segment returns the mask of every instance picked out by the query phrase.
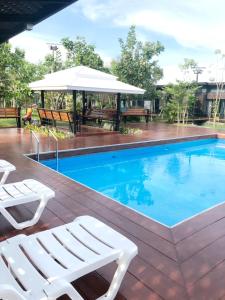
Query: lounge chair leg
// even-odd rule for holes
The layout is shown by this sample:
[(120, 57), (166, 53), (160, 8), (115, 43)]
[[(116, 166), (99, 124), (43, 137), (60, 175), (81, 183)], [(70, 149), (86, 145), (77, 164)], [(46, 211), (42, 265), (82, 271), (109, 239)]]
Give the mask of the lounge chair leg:
[(40, 218), (41, 215), (47, 203), (47, 201), (46, 199), (42, 199), (35, 213), (33, 218), (24, 222), (22, 222), (18, 223), (8, 211), (4, 208), (0, 208), (0, 210), (1, 214), (5, 217), (14, 228), (20, 230), (25, 228), (28, 227), (32, 226), (37, 223)]
[(117, 294), (123, 279), (125, 274), (126, 274), (128, 267), (130, 263), (130, 259), (124, 258), (126, 257), (121, 257), (118, 262), (118, 266), (111, 283), (109, 288), (107, 292), (102, 296), (95, 300), (113, 300), (116, 296)]
[(4, 172), (4, 173), (1, 179), (0, 184), (1, 185), (5, 183), (8, 177), (10, 172), (8, 171)]

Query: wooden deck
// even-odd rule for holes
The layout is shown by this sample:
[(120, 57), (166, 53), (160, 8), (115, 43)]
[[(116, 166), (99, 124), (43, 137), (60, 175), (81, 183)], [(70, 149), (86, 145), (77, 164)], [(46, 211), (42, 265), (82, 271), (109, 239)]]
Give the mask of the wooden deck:
[[(139, 254), (132, 263), (121, 287), (117, 300), (157, 300), (161, 299), (170, 300), (208, 300), (225, 299), (225, 203), (171, 229), (142, 216), (127, 208), (98, 194), (91, 190), (26, 158), (23, 154), (32, 151), (29, 134), (17, 129), (0, 129), (0, 158), (8, 160), (17, 166), (17, 171), (10, 175), (9, 181), (21, 180), (25, 178), (34, 178), (52, 187), (56, 192), (55, 200), (50, 201), (38, 224), (23, 231), (27, 234), (53, 227), (71, 221), (77, 216), (87, 214), (98, 218), (122, 233), (135, 242), (139, 249)], [(155, 124), (143, 125), (144, 133), (139, 136), (123, 136), (118, 134), (107, 136), (76, 137), (67, 142), (60, 142), (61, 149), (114, 144), (145, 140), (155, 140), (213, 133), (212, 130), (197, 128), (188, 128)], [(103, 293), (107, 288), (115, 266), (113, 265), (101, 269), (77, 281), (75, 285), (85, 299), (95, 299)], [(0, 236), (1, 240), (20, 233), (12, 228), (2, 216), (0, 216)], [(30, 217), (34, 207), (34, 203), (25, 206), (10, 209), (20, 221)], [(43, 138), (42, 149), (47, 151), (47, 141)]]

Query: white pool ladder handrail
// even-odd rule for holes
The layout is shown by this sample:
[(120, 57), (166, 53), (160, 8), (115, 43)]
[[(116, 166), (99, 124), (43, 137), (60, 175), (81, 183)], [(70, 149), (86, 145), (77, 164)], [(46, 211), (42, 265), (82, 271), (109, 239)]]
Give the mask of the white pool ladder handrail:
[(36, 154), (37, 156), (37, 160), (39, 163), (40, 153), (40, 141), (37, 136), (35, 132), (32, 130), (30, 131), (31, 135), (31, 145), (33, 144), (32, 142), (33, 140), (33, 136), (36, 142), (37, 148)]
[(58, 151), (58, 139), (52, 130), (49, 129), (48, 131), (49, 135), (49, 137), (52, 136), (55, 141), (55, 146), (56, 146), (55, 150), (56, 162), (56, 168), (58, 172), (58, 156), (59, 158)]

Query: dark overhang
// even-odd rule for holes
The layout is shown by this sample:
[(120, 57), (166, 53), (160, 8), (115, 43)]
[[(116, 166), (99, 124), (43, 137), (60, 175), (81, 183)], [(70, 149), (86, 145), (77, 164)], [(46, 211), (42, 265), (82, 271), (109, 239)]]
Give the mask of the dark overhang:
[(78, 0), (0, 0), (0, 43), (4, 42), (15, 35), (27, 29), (27, 25), (35, 25), (40, 22)]

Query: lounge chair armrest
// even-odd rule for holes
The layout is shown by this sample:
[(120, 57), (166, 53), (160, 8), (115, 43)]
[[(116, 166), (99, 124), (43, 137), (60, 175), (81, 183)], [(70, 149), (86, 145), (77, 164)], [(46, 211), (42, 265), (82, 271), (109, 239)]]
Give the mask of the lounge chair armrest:
[(0, 284), (0, 299), (6, 300), (4, 299), (11, 300), (16, 300), (14, 299), (22, 300), (26, 300), (26, 298), (22, 295), (19, 293), (18, 292), (13, 286), (5, 284)]
[(57, 280), (53, 280), (50, 285), (49, 285), (45, 288), (45, 292), (48, 296), (48, 299), (52, 299), (53, 300), (63, 295), (65, 295), (69, 296), (70, 299), (75, 300), (84, 300), (71, 284), (65, 280), (61, 279), (55, 279)]

